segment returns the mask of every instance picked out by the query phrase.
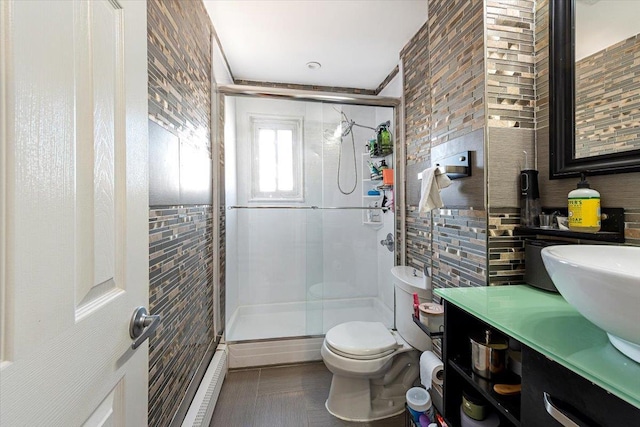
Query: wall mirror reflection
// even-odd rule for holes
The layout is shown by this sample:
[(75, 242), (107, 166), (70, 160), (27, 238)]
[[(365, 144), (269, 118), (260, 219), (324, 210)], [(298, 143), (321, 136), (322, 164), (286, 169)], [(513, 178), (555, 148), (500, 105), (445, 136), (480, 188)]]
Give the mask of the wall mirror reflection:
[(569, 177), (586, 170), (594, 174), (640, 171), (640, 18), (640, 2), (624, 0), (558, 0), (551, 2), (550, 99), (551, 115), (550, 144), (551, 178)]

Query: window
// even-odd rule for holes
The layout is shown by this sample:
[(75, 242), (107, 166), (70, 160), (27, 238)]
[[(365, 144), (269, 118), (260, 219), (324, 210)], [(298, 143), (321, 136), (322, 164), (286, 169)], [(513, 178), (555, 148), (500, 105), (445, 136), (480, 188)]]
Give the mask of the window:
[(253, 138), (252, 145), (252, 191), (251, 200), (256, 201), (279, 200), (296, 201), (303, 201), (302, 169), (302, 148), (301, 135), (302, 119), (275, 118), (260, 116), (252, 116), (251, 121)]

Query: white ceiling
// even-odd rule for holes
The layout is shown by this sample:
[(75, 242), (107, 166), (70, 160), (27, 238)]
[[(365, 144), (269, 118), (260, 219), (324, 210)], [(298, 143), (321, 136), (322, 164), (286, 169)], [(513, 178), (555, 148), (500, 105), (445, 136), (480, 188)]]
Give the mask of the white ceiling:
[(575, 28), (576, 43), (575, 48), (575, 57), (577, 61), (619, 42), (640, 33), (640, 1), (618, 0), (583, 0), (576, 3), (575, 17), (576, 21)]
[[(235, 79), (284, 83), (376, 89), (398, 63), (400, 51), (427, 19), (427, 0), (205, 0), (204, 4), (210, 16)], [(306, 65), (310, 60), (322, 63), (320, 70), (309, 70)]]

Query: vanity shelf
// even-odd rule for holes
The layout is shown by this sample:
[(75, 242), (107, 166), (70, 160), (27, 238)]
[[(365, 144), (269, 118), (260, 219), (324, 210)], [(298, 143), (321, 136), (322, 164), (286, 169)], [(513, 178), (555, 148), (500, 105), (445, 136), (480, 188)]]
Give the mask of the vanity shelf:
[[(625, 243), (624, 230), (624, 208), (600, 208), (603, 215), (601, 223), (601, 231), (594, 233), (578, 232), (570, 230), (562, 230), (553, 228), (549, 229), (545, 229), (538, 227), (517, 227), (513, 230), (515, 235), (524, 235), (528, 236), (535, 235), (542, 235), (575, 239), (616, 243)], [(542, 211), (547, 213), (552, 212), (559, 212), (565, 216), (568, 214), (567, 208), (549, 207), (543, 207)]]
[(424, 332), (431, 338), (442, 338), (445, 332), (441, 331), (435, 332), (429, 330), (420, 320), (415, 314), (412, 314), (412, 317), (415, 324)]
[[(455, 372), (478, 392), (499, 412), (515, 426), (520, 426), (520, 410), (521, 400), (520, 395), (508, 396), (499, 395), (493, 391), (493, 387), (494, 383), (480, 377), (473, 373), (471, 369), (466, 367), (461, 363), (450, 359), (448, 365)], [(520, 378), (514, 374), (506, 376), (503, 380), (495, 383), (515, 384), (520, 384)]]
[(624, 234), (616, 232), (599, 231), (595, 233), (577, 232), (569, 230), (549, 229), (545, 229), (538, 227), (517, 227), (513, 230), (515, 235), (542, 235), (558, 237), (605, 242), (618, 243), (623, 243), (625, 240)]

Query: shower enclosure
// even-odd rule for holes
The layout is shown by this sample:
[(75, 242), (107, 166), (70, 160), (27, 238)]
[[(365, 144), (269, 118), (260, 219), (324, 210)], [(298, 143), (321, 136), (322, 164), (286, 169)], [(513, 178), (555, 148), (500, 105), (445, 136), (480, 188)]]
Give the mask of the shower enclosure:
[(392, 186), (381, 187), (382, 181), (372, 180), (368, 162), (378, 165), (382, 159), (393, 169), (393, 154), (380, 158), (370, 158), (367, 146), (379, 124), (388, 121), (394, 124), (394, 108), (227, 95), (225, 99), (225, 122), (226, 272), (226, 341), (233, 342), (321, 336), (336, 324), (351, 320), (380, 321), (389, 327), (393, 325), (393, 287), (390, 270), (394, 263), (393, 247), (380, 244), (395, 230)]

